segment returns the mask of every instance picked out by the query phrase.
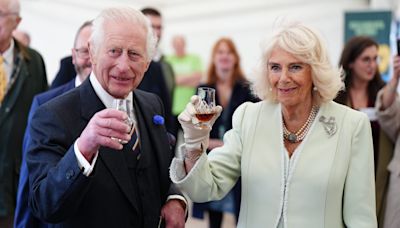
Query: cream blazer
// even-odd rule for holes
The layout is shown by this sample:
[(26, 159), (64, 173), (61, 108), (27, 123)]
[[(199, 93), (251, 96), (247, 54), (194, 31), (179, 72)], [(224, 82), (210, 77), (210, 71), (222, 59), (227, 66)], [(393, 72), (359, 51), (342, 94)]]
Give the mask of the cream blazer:
[[(372, 137), (369, 120), (365, 114), (333, 102), (323, 104), (308, 134), (301, 145), (302, 149), (296, 156), (292, 156), (293, 169), (289, 176), (285, 191), (283, 171), (285, 151), (283, 143), (281, 105), (263, 101), (258, 103), (245, 103), (238, 108), (233, 117), (233, 128), (224, 135), (224, 146), (213, 150), (207, 156), (204, 152), (187, 176), (183, 167), (182, 155), (178, 153), (171, 164), (170, 172), (172, 181), (178, 185), (194, 202), (203, 202), (222, 198), (234, 185), (240, 175), (242, 179), (242, 199), (238, 224), (238, 228), (276, 228), (282, 217), (284, 228), (376, 228), (374, 173)], [(323, 115), (325, 119), (334, 118), (333, 125), (319, 121)], [(326, 129), (332, 126), (337, 127), (333, 134), (328, 134)], [(185, 150), (183, 145), (180, 153)]]

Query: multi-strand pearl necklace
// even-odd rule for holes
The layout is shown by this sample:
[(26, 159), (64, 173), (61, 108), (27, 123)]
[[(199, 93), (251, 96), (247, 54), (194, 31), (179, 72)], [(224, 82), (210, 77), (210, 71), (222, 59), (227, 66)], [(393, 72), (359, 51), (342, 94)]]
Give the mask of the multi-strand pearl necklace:
[(296, 143), (302, 141), (305, 137), (311, 126), (317, 114), (319, 109), (318, 107), (314, 105), (312, 108), (307, 120), (304, 124), (297, 132), (293, 133), (288, 130), (282, 117), (283, 129), (283, 133), (284, 139), (288, 140), (291, 143)]

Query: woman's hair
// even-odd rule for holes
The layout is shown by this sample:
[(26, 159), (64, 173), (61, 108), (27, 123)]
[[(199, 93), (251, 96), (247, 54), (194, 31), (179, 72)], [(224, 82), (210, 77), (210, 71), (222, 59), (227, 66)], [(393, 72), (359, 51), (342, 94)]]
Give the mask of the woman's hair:
[[(366, 36), (355, 36), (350, 39), (346, 44), (342, 52), (339, 63), (339, 66), (343, 68), (345, 75), (344, 84), (345, 82), (345, 90), (339, 93), (338, 97), (334, 100), (342, 104), (346, 104), (348, 100), (348, 89), (352, 87), (354, 77), (350, 65), (355, 62), (358, 57), (364, 52), (364, 50), (372, 46), (379, 47), (378, 43), (371, 38)], [(371, 102), (375, 102), (378, 91), (384, 86), (384, 81), (382, 80), (378, 67), (373, 78), (369, 83), (367, 88), (368, 92), (368, 97)]]
[(264, 100), (268, 100), (276, 102), (276, 96), (272, 91), (268, 78), (268, 62), (274, 48), (281, 48), (294, 56), (294, 57), (311, 66), (311, 73), (313, 84), (316, 89), (313, 93), (313, 99), (316, 104), (320, 104), (334, 99), (339, 91), (343, 88), (343, 83), (341, 77), (341, 71), (337, 68), (333, 67), (329, 60), (327, 49), (320, 36), (315, 30), (300, 23), (290, 23), (290, 24), (282, 26), (280, 30), (275, 33), (265, 49), (262, 56), (262, 61), (260, 71), (257, 75), (253, 83), (253, 89), (257, 96)]
[(214, 61), (214, 59), (217, 53), (218, 49), (221, 44), (226, 44), (228, 47), (230, 51), (234, 56), (236, 60), (232, 76), (232, 87), (236, 81), (246, 81), (242, 70), (240, 64), (240, 57), (238, 53), (234, 43), (233, 42), (230, 38), (223, 37), (218, 40), (217, 41), (214, 45), (212, 51), (210, 64), (208, 68), (206, 82), (206, 84), (214, 84), (217, 82), (218, 76), (217, 78), (216, 67)]
[(127, 22), (132, 23), (132, 26), (136, 24), (141, 25), (146, 32), (147, 35), (146, 40), (146, 46), (147, 61), (150, 62), (155, 52), (156, 46), (157, 41), (152, 29), (150, 22), (146, 16), (145, 16), (139, 11), (129, 7), (121, 7), (117, 8), (116, 7), (103, 10), (97, 18), (93, 21), (92, 34), (90, 38), (90, 41), (94, 49), (95, 54), (104, 40), (104, 36), (105, 22), (114, 22), (118, 23), (123, 22)]

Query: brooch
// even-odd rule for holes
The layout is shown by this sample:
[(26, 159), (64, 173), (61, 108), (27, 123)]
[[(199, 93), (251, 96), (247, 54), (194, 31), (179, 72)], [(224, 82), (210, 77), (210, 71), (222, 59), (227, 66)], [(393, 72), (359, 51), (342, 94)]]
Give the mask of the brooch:
[(330, 136), (332, 136), (336, 133), (337, 129), (337, 127), (336, 122), (334, 117), (329, 117), (329, 119), (324, 116), (322, 116), (319, 118), (319, 122), (321, 122), (324, 127), (325, 132)]
[(165, 118), (160, 115), (154, 115), (152, 120), (154, 121), (152, 122), (156, 125), (164, 125), (165, 120), (163, 119)]

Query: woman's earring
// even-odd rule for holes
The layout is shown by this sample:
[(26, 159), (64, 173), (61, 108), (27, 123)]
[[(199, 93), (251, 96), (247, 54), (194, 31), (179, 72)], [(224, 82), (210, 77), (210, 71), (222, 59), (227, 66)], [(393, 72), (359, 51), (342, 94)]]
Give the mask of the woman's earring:
[(318, 91), (317, 87), (315, 85), (313, 88), (313, 91)]
[(272, 91), (272, 87), (269, 87), (269, 91), (271, 92)]

